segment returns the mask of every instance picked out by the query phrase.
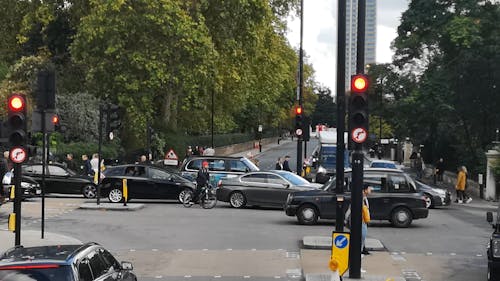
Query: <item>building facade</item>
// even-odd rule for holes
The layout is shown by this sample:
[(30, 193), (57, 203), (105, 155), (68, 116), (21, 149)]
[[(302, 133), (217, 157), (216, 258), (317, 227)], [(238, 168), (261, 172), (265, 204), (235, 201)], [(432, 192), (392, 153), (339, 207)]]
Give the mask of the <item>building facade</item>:
[[(350, 90), (350, 76), (356, 74), (357, 32), (357, 28), (358, 0), (347, 0), (346, 3), (346, 74), (346, 89)], [(377, 62), (376, 61), (376, 11), (377, 13), (376, 4), (376, 0), (366, 0), (365, 44), (365, 65)]]

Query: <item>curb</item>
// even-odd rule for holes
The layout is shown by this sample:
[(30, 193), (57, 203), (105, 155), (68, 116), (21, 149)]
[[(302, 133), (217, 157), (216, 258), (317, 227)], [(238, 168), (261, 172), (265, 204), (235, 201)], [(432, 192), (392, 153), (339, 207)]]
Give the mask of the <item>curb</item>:
[(102, 204), (98, 205), (95, 203), (85, 203), (81, 205), (80, 204), (79, 209), (94, 210), (100, 210), (121, 211), (134, 211), (139, 210), (145, 207), (145, 204), (127, 204), (127, 206), (123, 206), (123, 204), (115, 203), (117, 204), (111, 203), (100, 203)]
[[(304, 280), (309, 281), (328, 281), (332, 280), (331, 278), (331, 274), (327, 273), (321, 273), (319, 274), (306, 274)], [(389, 279), (385, 276), (375, 276), (366, 275), (365, 277), (363, 274), (361, 280), (367, 281), (385, 281), (389, 280), (398, 281), (405, 281), (405, 279), (401, 277), (391, 278)], [(346, 281), (349, 280), (359, 280), (361, 279), (352, 279), (344, 276), (342, 280)], [(347, 271), (345, 275), (348, 275)]]
[[(332, 238), (328, 236), (304, 236), (302, 242), (305, 249), (331, 250), (332, 246)], [(380, 240), (372, 238), (366, 238), (366, 244), (365, 246), (367, 250), (372, 251), (386, 251), (385, 247)]]

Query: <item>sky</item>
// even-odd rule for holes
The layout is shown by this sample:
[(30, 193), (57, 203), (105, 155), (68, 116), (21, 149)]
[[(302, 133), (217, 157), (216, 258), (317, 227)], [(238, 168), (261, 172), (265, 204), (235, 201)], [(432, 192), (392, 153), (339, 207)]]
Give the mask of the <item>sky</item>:
[[(336, 68), (336, 46), (337, 36), (336, 32), (337, 20), (336, 15), (337, 11), (338, 0), (304, 0), (304, 15), (303, 48), (308, 62), (312, 64), (315, 71), (315, 79), (321, 84), (330, 88), (333, 94), (335, 92)], [(391, 62), (393, 53), (390, 48), (390, 45), (397, 35), (396, 30), (400, 22), (401, 14), (407, 9), (409, 0), (377, 0), (377, 34), (376, 63), (383, 63)], [(300, 21), (298, 17), (289, 19), (287, 37), (292, 47), (299, 49), (300, 37)]]

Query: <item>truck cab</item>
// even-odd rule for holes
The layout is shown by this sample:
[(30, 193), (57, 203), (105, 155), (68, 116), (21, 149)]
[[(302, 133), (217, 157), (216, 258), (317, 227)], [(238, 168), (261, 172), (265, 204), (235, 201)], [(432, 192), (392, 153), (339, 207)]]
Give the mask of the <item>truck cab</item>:
[(492, 212), (487, 212), (487, 220), (492, 226), (494, 230), (490, 238), (487, 249), (488, 265), (488, 281), (500, 280), (500, 204), (496, 214), (496, 218), (495, 219)]

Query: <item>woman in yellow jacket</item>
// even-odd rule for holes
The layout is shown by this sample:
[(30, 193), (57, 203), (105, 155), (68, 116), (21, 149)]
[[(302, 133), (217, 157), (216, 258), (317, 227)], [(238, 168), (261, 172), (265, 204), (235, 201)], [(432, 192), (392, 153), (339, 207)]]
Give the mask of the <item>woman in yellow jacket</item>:
[(467, 170), (465, 166), (461, 166), (457, 177), (457, 181), (455, 186), (457, 194), (458, 203), (464, 203), (464, 200), (467, 204), (468, 203), (473, 200), (469, 197), (468, 199), (465, 193), (466, 180), (467, 176)]

